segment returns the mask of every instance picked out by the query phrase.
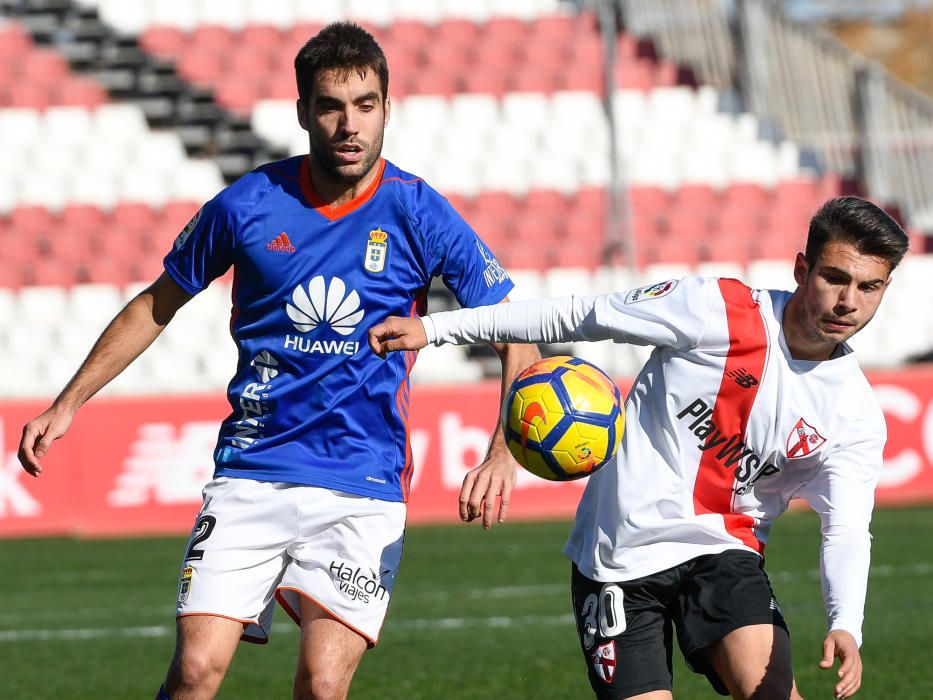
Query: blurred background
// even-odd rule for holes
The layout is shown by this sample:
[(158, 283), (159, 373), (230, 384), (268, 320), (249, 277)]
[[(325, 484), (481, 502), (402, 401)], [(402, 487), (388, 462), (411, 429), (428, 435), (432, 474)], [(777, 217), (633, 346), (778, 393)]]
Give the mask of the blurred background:
[[(293, 57), (302, 44), (328, 22), (352, 18), (371, 31), (388, 54), (393, 107), (384, 156), (441, 190), (493, 249), (517, 284), (513, 299), (616, 291), (689, 274), (736, 277), (755, 287), (792, 288), (792, 259), (805, 240), (809, 218), (823, 201), (838, 194), (861, 194), (889, 210), (909, 232), (912, 246), (874, 322), (852, 341), (888, 419), (889, 437), (877, 502), (914, 508), (878, 512), (867, 653), (866, 698), (921, 697), (933, 678), (911, 659), (926, 643), (933, 612), (925, 595), (933, 565), (933, 312), (933, 1), (915, 0), (0, 0), (0, 571), (0, 696), (16, 698), (152, 696), (171, 652), (175, 567), (213, 467), (211, 455), (237, 356), (229, 335), (230, 279), (222, 277), (181, 311), (151, 349), (80, 412), (70, 432), (49, 454), (41, 481), (24, 476), (15, 455), (23, 424), (44, 409), (73, 373), (107, 322), (161, 271), (163, 255), (202, 202), (262, 162), (308, 152), (306, 136), (295, 122)], [(582, 484), (554, 485), (521, 473), (511, 519), (532, 521), (484, 535), (447, 527), (413, 528), (387, 634), (393, 642), (368, 656), (354, 689), (358, 697), (562, 698), (588, 695), (566, 604), (567, 566), (559, 551)], [(415, 367), (411, 441), (416, 466), (409, 523), (451, 523), (463, 474), (481, 461), (498, 409), (498, 363), (488, 349), (443, 347), (422, 352)], [(808, 659), (797, 680), (805, 694), (830, 693), (811, 657), (823, 633), (816, 562), (819, 524), (801, 515), (787, 517), (785, 549), (769, 549), (769, 568), (794, 631), (795, 657)], [(231, 697), (281, 697), (289, 694), (291, 651), (254, 658), (250, 650), (225, 687)], [(646, 357), (644, 349), (600, 343), (545, 347), (544, 354), (574, 354), (597, 363), (626, 387)], [(707, 697), (712, 691), (678, 666), (682, 697)], [(429, 296), (430, 311), (456, 305), (441, 284)], [(453, 663), (467, 648), (472, 664)]]

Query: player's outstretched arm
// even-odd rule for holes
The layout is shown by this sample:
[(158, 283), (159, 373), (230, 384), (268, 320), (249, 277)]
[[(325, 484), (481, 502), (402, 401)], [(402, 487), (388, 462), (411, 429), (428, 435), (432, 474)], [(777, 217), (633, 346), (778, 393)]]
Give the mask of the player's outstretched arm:
[[(501, 424), (497, 422), (497, 426), (491, 439), (489, 451), (483, 463), (468, 472), (463, 482), (459, 498), (460, 516), (463, 521), (470, 522), (481, 517), (484, 529), (490, 529), (495, 521), (501, 523), (506, 521), (512, 490), (517, 480), (517, 465), (505, 442)], [(491, 344), (502, 364), (502, 381), (500, 405), (516, 376), (523, 370), (541, 357), (536, 345), (512, 344)], [(498, 497), (500, 502), (496, 513), (496, 501)]]
[(862, 673), (862, 665), (858, 645), (853, 635), (844, 630), (838, 629), (830, 632), (823, 641), (822, 656), (819, 666), (823, 669), (831, 669), (834, 665), (834, 661), (837, 657), (841, 662), (837, 674), (840, 679), (834, 689), (834, 697), (839, 699), (852, 697), (860, 688)]
[(390, 352), (405, 350), (419, 350), (427, 346), (427, 338), (422, 321), (418, 318), (411, 318), (391, 316), (373, 327), (368, 331), (368, 342), (374, 353), (383, 358)]
[(180, 307), (192, 297), (164, 272), (156, 281), (131, 301), (107, 326), (76, 373), (47, 410), (25, 425), (18, 451), (18, 458), (25, 471), (36, 477), (42, 472), (40, 461), (47, 453), (53, 441), (63, 436), (70, 426), (74, 416), (81, 405), (121, 372), (155, 340)]

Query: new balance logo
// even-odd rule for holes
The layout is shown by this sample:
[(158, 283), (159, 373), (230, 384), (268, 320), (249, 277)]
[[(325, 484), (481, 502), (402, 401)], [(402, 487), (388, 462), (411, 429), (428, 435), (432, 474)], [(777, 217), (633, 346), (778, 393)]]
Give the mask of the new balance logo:
[(734, 379), (739, 386), (746, 389), (756, 385), (760, 382), (758, 379), (749, 373), (743, 368), (739, 368), (726, 373), (730, 378)]
[(282, 232), (281, 234), (267, 244), (267, 249), (274, 252), (296, 253), (296, 248), (291, 243), (286, 232)]

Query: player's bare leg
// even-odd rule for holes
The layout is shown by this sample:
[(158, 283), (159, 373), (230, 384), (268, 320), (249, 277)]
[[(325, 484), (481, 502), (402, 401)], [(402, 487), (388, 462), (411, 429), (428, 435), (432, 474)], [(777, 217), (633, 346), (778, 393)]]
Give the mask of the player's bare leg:
[(297, 700), (341, 700), (347, 697), (354, 673), (367, 646), (365, 639), (331, 616), (311, 600), (302, 597), (300, 601), (301, 609), (301, 638), (299, 656), (294, 685), (293, 697)]
[(166, 678), (165, 689), (171, 700), (197, 700), (215, 697), (232, 658), (243, 630), (243, 624), (237, 621), (216, 616), (190, 615), (177, 619), (176, 649)]
[(710, 647), (707, 653), (709, 661), (725, 684), (733, 698), (747, 700), (775, 700), (787, 698), (791, 700), (803, 700), (796, 689), (791, 664), (791, 652), (789, 636), (782, 628), (768, 624), (746, 626), (735, 630)]

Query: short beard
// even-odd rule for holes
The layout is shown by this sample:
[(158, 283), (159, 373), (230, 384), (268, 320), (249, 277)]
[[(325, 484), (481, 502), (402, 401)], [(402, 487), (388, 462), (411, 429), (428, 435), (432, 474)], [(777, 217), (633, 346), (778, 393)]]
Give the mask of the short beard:
[(360, 164), (353, 166), (338, 166), (336, 159), (331, 155), (329, 144), (325, 147), (318, 149), (313, 139), (311, 140), (310, 147), (312, 157), (328, 177), (336, 181), (351, 185), (358, 182), (369, 173), (380, 157), (383, 144), (383, 137), (381, 133), (377, 140), (373, 143), (373, 147), (367, 151), (367, 157)]

